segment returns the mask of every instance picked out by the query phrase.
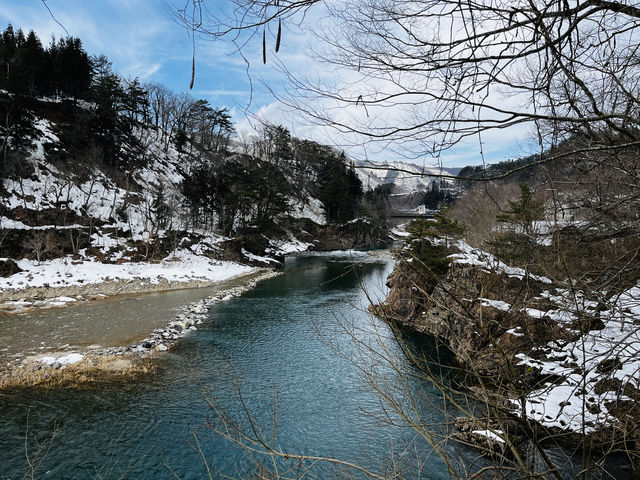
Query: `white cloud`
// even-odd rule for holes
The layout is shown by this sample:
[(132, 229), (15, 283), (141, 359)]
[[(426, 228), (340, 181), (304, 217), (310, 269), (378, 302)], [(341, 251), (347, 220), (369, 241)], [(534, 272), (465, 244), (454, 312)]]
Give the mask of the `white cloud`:
[[(432, 164), (440, 159), (446, 166), (482, 162), (478, 138), (467, 139), (438, 159), (425, 154), (430, 139), (414, 135), (396, 143), (383, 139), (375, 143), (348, 130), (359, 127), (368, 131), (394, 126), (405, 126), (428, 115), (418, 104), (421, 99), (416, 95), (403, 105), (387, 106), (346, 106), (337, 101), (316, 98), (304, 85), (318, 85), (335, 90), (345, 96), (371, 98), (380, 94), (400, 91), (397, 86), (385, 79), (325, 63), (319, 58), (326, 54), (316, 32), (329, 31), (331, 17), (313, 7), (301, 26), (285, 20), (280, 52), (274, 53), (275, 31), (267, 31), (267, 65), (262, 63), (262, 34), (239, 38), (236, 44), (226, 39), (213, 42), (209, 36), (196, 36), (196, 80), (193, 96), (208, 98), (215, 105), (226, 104), (232, 108), (238, 131), (250, 130), (257, 121), (241, 117), (247, 107), (257, 118), (288, 127), (295, 136), (312, 139), (344, 149), (353, 157), (374, 160), (394, 160), (404, 157)], [(47, 4), (72, 35), (80, 37), (90, 54), (104, 53), (114, 62), (114, 70), (123, 76), (162, 83), (180, 92), (188, 89), (191, 71), (192, 44), (188, 31), (173, 21), (157, 0), (106, 0), (102, 2), (88, 2), (81, 0), (48, 0)], [(0, 0), (0, 18), (28, 30), (33, 28), (45, 42), (54, 34), (59, 37), (64, 33), (51, 17), (39, 0), (12, 1)], [(483, 137), (483, 152), (487, 161), (495, 161), (514, 155), (520, 141), (528, 136), (527, 127), (515, 127), (506, 131), (487, 132)], [(332, 128), (292, 107), (296, 103), (335, 124), (336, 128)], [(422, 78), (404, 76), (402, 84), (421, 83)], [(289, 101), (289, 105), (276, 101), (272, 94)], [(517, 103), (517, 98), (506, 98), (502, 104)], [(243, 45), (243, 58), (237, 51), (237, 45)]]
[(111, 0), (107, 2), (87, 2), (79, 0), (69, 0), (61, 1), (49, 0), (47, 4), (55, 18), (53, 19), (41, 1), (9, 2), (5, 0), (0, 0), (0, 17), (18, 27), (28, 30), (33, 29), (46, 44), (53, 34), (58, 38), (66, 36), (65, 31), (55, 20), (64, 26), (69, 35), (80, 38), (86, 50), (91, 54), (105, 53), (114, 64), (114, 69), (123, 76), (148, 78), (160, 70), (163, 64), (163, 60), (155, 49), (163, 43), (163, 37), (177, 30), (156, 2), (146, 0), (134, 2), (119, 0)]

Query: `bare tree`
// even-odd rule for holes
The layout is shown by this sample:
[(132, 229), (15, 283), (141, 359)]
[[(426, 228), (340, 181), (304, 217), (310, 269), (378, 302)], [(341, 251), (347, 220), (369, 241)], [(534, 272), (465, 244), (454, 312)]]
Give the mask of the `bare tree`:
[[(488, 473), (525, 478), (561, 478), (561, 466), (546, 454), (546, 445), (557, 445), (570, 436), (563, 430), (540, 428), (533, 399), (557, 391), (559, 379), (566, 380), (567, 396), (558, 406), (559, 412), (574, 409), (581, 418), (579, 448), (587, 463), (576, 476), (586, 478), (600, 466), (601, 453), (621, 452), (638, 465), (638, 452), (627, 448), (638, 435), (637, 414), (619, 408), (622, 418), (605, 441), (596, 448), (587, 440), (589, 429), (584, 419), (598, 412), (586, 392), (599, 391), (637, 395), (637, 386), (603, 378), (620, 363), (625, 347), (637, 352), (637, 344), (625, 343), (639, 334), (626, 317), (638, 305), (627, 298), (639, 279), (640, 225), (638, 220), (640, 128), (640, 62), (640, 9), (631, 2), (593, 0), (555, 1), (363, 0), (344, 2), (325, 0), (269, 1), (235, 0), (231, 18), (209, 16), (205, 1), (187, 1), (187, 8), (175, 13), (190, 29), (214, 36), (232, 38), (239, 45), (256, 45), (246, 41), (253, 36), (262, 37), (263, 57), (266, 61), (267, 32), (274, 31), (269, 44), (284, 42), (281, 25), (310, 27), (303, 17), (321, 11), (314, 58), (332, 67), (330, 81), (311, 81), (290, 65), (278, 64), (289, 79), (293, 95), (281, 95), (283, 101), (321, 123), (358, 138), (436, 157), (461, 143), (476, 139), (481, 161), (488, 141), (494, 136), (526, 131), (534, 140), (537, 159), (519, 168), (546, 165), (547, 213), (556, 230), (549, 233), (551, 246), (529, 241), (523, 258), (512, 256), (509, 268), (521, 268), (520, 284), (503, 271), (493, 277), (481, 268), (470, 268), (460, 283), (448, 282), (429, 265), (431, 250), (403, 264), (406, 312), (380, 312), (391, 320), (433, 321), (435, 333), (450, 339), (457, 356), (467, 365), (477, 398), (486, 413), (486, 429), (498, 435), (508, 448)], [(473, 210), (459, 211), (466, 218), (488, 224), (477, 232), (477, 241), (494, 238), (495, 213), (509, 208), (518, 198), (482, 199), (482, 219)], [(566, 294), (561, 308), (572, 321), (554, 321), (547, 315), (533, 321), (525, 315), (534, 299), (540, 312), (548, 304), (542, 275)], [(567, 349), (567, 362), (551, 375), (534, 361), (548, 345), (537, 336), (544, 330)], [(598, 339), (598, 320), (616, 324), (624, 340)], [(427, 439), (434, 432), (407, 414), (404, 421)], [(566, 210), (581, 221), (564, 228), (559, 219)], [(393, 411), (395, 398), (382, 388), (379, 395)], [(603, 349), (595, 353), (584, 346), (590, 342), (603, 341)], [(597, 389), (587, 384), (594, 371), (600, 372)], [(512, 433), (526, 439), (524, 451), (512, 439)], [(482, 363), (477, 357), (489, 350), (496, 355)], [(417, 358), (416, 368), (424, 370), (428, 364)], [(524, 370), (515, 355), (530, 361)], [(337, 69), (349, 82), (335, 81)], [(515, 226), (509, 242), (521, 238)], [(379, 382), (374, 369), (369, 381)], [(506, 178), (512, 171), (493, 176)], [(566, 379), (575, 374), (575, 385)], [(505, 397), (516, 404), (500, 402)]]
[[(518, 1), (402, 1), (364, 0), (346, 3), (315, 0), (283, 2), (238, 0), (232, 18), (207, 17), (206, 2), (186, 2), (194, 6), (175, 13), (191, 28), (212, 36), (238, 38), (237, 43), (281, 21), (291, 25), (318, 9), (331, 19), (317, 35), (320, 41), (314, 58), (349, 73), (349, 83), (312, 83), (283, 65), (297, 96), (282, 99), (316, 119), (346, 132), (360, 134), (372, 140), (397, 141), (405, 148), (413, 145), (436, 156), (467, 138), (478, 138), (480, 155), (489, 132), (528, 127), (534, 133), (541, 151), (579, 133), (586, 141), (574, 144), (574, 151), (587, 152), (638, 145), (638, 65), (636, 61), (640, 23), (640, 9), (626, 2), (593, 0), (568, 2)], [(336, 107), (344, 107), (346, 113), (336, 114)]]
[(44, 254), (50, 249), (48, 244), (51, 236), (50, 232), (43, 230), (34, 230), (28, 239), (26, 240), (25, 245), (30, 249), (31, 249), (36, 258), (36, 262), (40, 263)]

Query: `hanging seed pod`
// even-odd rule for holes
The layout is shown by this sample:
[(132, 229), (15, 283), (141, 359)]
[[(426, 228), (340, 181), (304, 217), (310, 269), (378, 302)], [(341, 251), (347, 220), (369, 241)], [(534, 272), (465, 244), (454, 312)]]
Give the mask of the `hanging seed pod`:
[(266, 64), (266, 30), (267, 29), (263, 30), (263, 64)]
[(276, 41), (275, 51), (276, 53), (278, 52), (280, 48), (281, 36), (281, 19), (279, 19), (277, 36)]
[(195, 75), (195, 54), (192, 58), (192, 72), (190, 86), (190, 90), (192, 89), (194, 85)]

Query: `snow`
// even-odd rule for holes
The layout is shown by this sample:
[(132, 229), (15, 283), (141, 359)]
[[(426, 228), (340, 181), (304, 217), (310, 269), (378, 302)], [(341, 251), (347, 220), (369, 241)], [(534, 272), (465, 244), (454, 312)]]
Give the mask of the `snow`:
[(411, 212), (412, 212), (419, 215), (423, 215), (427, 214), (428, 210), (427, 211), (426, 205), (419, 205), (419, 206), (411, 210)]
[(545, 317), (560, 323), (570, 323), (577, 319), (577, 316), (570, 312), (563, 309), (555, 309), (544, 311), (532, 308), (526, 308), (522, 310), (529, 316), (533, 318), (541, 319)]
[(509, 334), (516, 337), (521, 337), (525, 335), (517, 330), (521, 329), (519, 328), (521, 327), (517, 327), (510, 329), (505, 332), (507, 334)]
[(586, 299), (585, 297), (578, 292), (570, 290), (555, 288), (555, 294), (550, 293), (548, 290), (541, 293), (541, 297), (545, 298), (567, 310), (571, 310), (576, 308), (587, 309), (594, 309), (598, 307), (598, 302)]
[(81, 225), (77, 224), (64, 226), (48, 225), (42, 226), (29, 226), (18, 220), (14, 220), (3, 216), (4, 217), (0, 217), (0, 228), (4, 229), (27, 230), (46, 230), (55, 229), (85, 229), (88, 227)]
[(539, 245), (548, 247), (552, 245), (553, 238), (553, 234), (558, 231), (569, 226), (584, 227), (588, 225), (588, 222), (580, 221), (568, 221), (553, 219), (531, 221), (526, 232), (523, 225), (515, 225), (510, 227), (505, 224), (500, 224), (494, 227), (493, 231), (506, 231), (511, 229), (516, 233), (530, 236)]
[(279, 240), (269, 240), (271, 247), (267, 249), (267, 253), (273, 252), (274, 253), (283, 255), (303, 252), (308, 250), (314, 244), (303, 242), (290, 235), (288, 240), (281, 239)]
[[(612, 391), (603, 386), (602, 380), (618, 379), (622, 385), (619, 390), (623, 391), (626, 384), (636, 389), (640, 387), (640, 330), (634, 320), (640, 317), (640, 284), (611, 299), (612, 309), (600, 313), (600, 318), (605, 325), (603, 330), (592, 330), (573, 342), (561, 345), (554, 341), (539, 349), (552, 351), (539, 361), (527, 355), (517, 354), (521, 365), (526, 365), (538, 370), (543, 374), (559, 375), (563, 380), (555, 384), (550, 382), (527, 396), (524, 412), (528, 417), (545, 425), (587, 433), (593, 432), (596, 427), (613, 421), (604, 403), (620, 399), (618, 391)], [(604, 360), (618, 364), (608, 369), (601, 368)], [(585, 408), (591, 405), (595, 408)]]
[(490, 430), (486, 429), (488, 430), (476, 430), (472, 431), (472, 434), (474, 434), (486, 437), (490, 439), (501, 443), (505, 443), (505, 440), (500, 436), (505, 434), (504, 433), (504, 432), (500, 430)]
[[(394, 194), (407, 194), (415, 192), (428, 190), (430, 184), (440, 175), (447, 175), (449, 172), (437, 166), (428, 166), (422, 167), (414, 164), (402, 162), (392, 162), (376, 165), (364, 164), (356, 168), (356, 172), (362, 183), (364, 188), (372, 190), (383, 184), (394, 184)], [(449, 184), (453, 182), (447, 178), (443, 180)], [(400, 172), (394, 169), (406, 170), (404, 172)], [(370, 165), (377, 168), (366, 168)]]
[(332, 251), (315, 251), (305, 252), (303, 256), (307, 257), (314, 256), (326, 258), (328, 260), (334, 262), (372, 263), (380, 263), (380, 258), (373, 255), (366, 251), (352, 250), (334, 250)]
[(290, 199), (291, 205), (292, 207), (291, 216), (295, 218), (307, 218), (318, 224), (322, 225), (326, 225), (326, 217), (324, 213), (324, 207), (321, 201), (313, 197), (309, 197), (306, 202)]
[(526, 277), (533, 280), (548, 284), (553, 282), (546, 277), (535, 275), (521, 268), (509, 266), (499, 260), (489, 253), (472, 247), (462, 240), (460, 240), (454, 245), (459, 249), (461, 253), (455, 254), (449, 256), (453, 263), (484, 267), (485, 271), (489, 273), (504, 273), (510, 277), (522, 280)]
[(77, 302), (77, 299), (69, 297), (62, 296), (60, 297), (56, 297), (52, 299), (49, 303), (53, 305), (63, 305), (67, 303)]
[[(632, 392), (640, 389), (640, 328), (637, 323), (640, 318), (640, 283), (619, 295), (610, 298), (599, 305), (609, 305), (608, 311), (598, 311), (599, 302), (585, 298), (579, 291), (560, 289), (544, 291), (536, 300), (555, 304), (548, 307), (529, 307), (521, 310), (532, 319), (550, 319), (572, 336), (565, 340), (555, 340), (535, 348), (527, 354), (521, 353), (515, 355), (520, 365), (532, 368), (549, 377), (544, 386), (529, 393), (521, 404), (513, 399), (514, 412), (544, 425), (586, 434), (617, 421), (606, 406), (610, 402), (622, 402), (626, 397), (622, 394), (628, 386)], [(457, 245), (460, 253), (449, 256), (454, 263), (478, 266), (492, 273), (503, 274), (520, 279), (529, 278), (547, 284), (553, 283), (550, 279), (530, 274), (523, 269), (508, 266), (489, 254), (475, 249), (460, 240)], [(585, 314), (601, 320), (605, 328), (584, 333), (572, 329), (572, 325)], [(507, 311), (511, 307), (508, 303), (484, 298), (480, 298), (481, 305)], [(505, 332), (514, 336), (523, 336), (520, 326)]]
[(277, 260), (270, 257), (259, 256), (251, 253), (242, 248), (241, 252), (244, 256), (250, 260), (255, 261), (256, 261), (267, 264), (276, 263), (274, 264), (279, 264), (281, 263)]
[(480, 298), (482, 306), (486, 306), (495, 308), (502, 311), (508, 311), (511, 309), (511, 305), (508, 303), (503, 301), (487, 299), (485, 298)]
[(0, 218), (0, 228), (5, 229), (27, 229), (32, 228), (20, 221), (10, 219), (4, 216), (3, 216), (1, 217)]
[[(34, 176), (19, 180), (4, 179), (4, 186), (7, 193), (2, 203), (10, 209), (21, 207), (36, 210), (47, 208), (67, 209), (78, 214), (86, 213), (95, 219), (105, 222), (111, 222), (113, 227), (118, 227), (130, 233), (131, 240), (139, 240), (152, 228), (150, 210), (158, 186), (163, 186), (168, 201), (180, 206), (171, 195), (179, 190), (179, 185), (184, 178), (179, 172), (180, 159), (177, 152), (171, 147), (165, 153), (156, 138), (158, 134), (150, 130), (140, 133), (142, 140), (148, 148), (150, 161), (147, 167), (136, 171), (124, 181), (126, 188), (117, 187), (113, 181), (98, 169), (93, 169), (90, 180), (81, 182), (73, 173), (63, 173), (45, 160), (44, 143), (55, 143), (60, 141), (53, 131), (53, 125), (45, 119), (39, 119), (35, 124), (35, 128), (39, 131), (34, 148), (28, 160), (34, 168)], [(1, 227), (6, 228), (26, 229), (31, 228), (21, 222), (3, 217)], [(186, 213), (178, 211), (174, 218), (188, 218)], [(80, 228), (76, 224), (61, 228)]]
[[(152, 284), (156, 284), (162, 279), (175, 282), (188, 282), (194, 280), (219, 281), (252, 271), (250, 267), (231, 262), (212, 260), (181, 248), (176, 253), (157, 263), (143, 262), (115, 264), (106, 264), (87, 258), (82, 261), (71, 261), (70, 256), (39, 263), (26, 259), (18, 260), (18, 265), (23, 271), (8, 277), (0, 277), (0, 289), (23, 289), (27, 287), (64, 287), (72, 285), (94, 284), (112, 280), (121, 280), (148, 279)], [(73, 299), (62, 300), (58, 297), (57, 302), (67, 302)]]
[(76, 353), (71, 353), (58, 358), (52, 356), (48, 356), (40, 358), (41, 362), (47, 365), (51, 365), (57, 363), (64, 365), (68, 365), (77, 363), (81, 361), (84, 357), (83, 355)]
[(399, 229), (397, 228), (393, 228), (391, 231), (392, 234), (397, 237), (401, 237), (405, 238), (410, 236), (410, 233), (407, 232)]

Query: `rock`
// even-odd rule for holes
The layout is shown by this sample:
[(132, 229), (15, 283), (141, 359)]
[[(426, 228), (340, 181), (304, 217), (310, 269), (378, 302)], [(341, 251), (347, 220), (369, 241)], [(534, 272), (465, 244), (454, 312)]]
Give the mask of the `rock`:
[(146, 349), (148, 349), (153, 348), (153, 344), (150, 342), (147, 341), (143, 342), (141, 346)]
[(6, 259), (4, 260), (0, 260), (0, 276), (4, 277), (8, 277), (17, 273), (22, 272), (22, 270), (14, 260), (10, 259)]
[(453, 438), (458, 440), (478, 450), (487, 455), (491, 456), (496, 454), (501, 456), (508, 453), (504, 439), (503, 440), (504, 433), (501, 429), (488, 426), (487, 419), (478, 419), (474, 418), (458, 417), (455, 421), (455, 426), (457, 431), (453, 433)]
[(609, 373), (613, 371), (622, 369), (623, 365), (619, 358), (617, 357), (615, 358), (609, 358), (604, 360), (597, 365), (596, 370), (601, 373)]
[(156, 348), (157, 351), (163, 352), (168, 350), (168, 348), (165, 344), (161, 343), (157, 345)]

